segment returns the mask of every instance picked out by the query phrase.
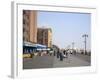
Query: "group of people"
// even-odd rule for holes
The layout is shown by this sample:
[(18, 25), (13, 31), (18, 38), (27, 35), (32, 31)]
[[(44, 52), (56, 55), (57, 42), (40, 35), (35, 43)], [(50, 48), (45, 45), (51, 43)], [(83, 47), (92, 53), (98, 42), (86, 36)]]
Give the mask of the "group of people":
[(61, 60), (59, 61), (63, 61), (64, 58), (68, 58), (69, 54), (69, 52), (65, 50), (58, 50), (56, 53), (54, 50), (54, 56), (55, 56)]

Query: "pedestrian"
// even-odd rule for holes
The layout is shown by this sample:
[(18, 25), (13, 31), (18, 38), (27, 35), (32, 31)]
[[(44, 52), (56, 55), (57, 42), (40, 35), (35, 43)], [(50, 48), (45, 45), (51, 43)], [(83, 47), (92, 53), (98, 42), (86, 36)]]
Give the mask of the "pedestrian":
[(64, 56), (63, 58), (63, 52), (60, 51), (59, 55), (60, 59), (60, 61), (63, 61)]
[(66, 54), (66, 58), (68, 58), (68, 52), (66, 50), (65, 56)]
[(66, 55), (67, 61), (69, 64), (71, 60), (70, 56), (71, 54), (72, 56), (71, 51), (66, 51)]
[(74, 50), (74, 55), (76, 55), (76, 50)]
[(54, 57), (56, 55), (56, 51), (54, 49)]
[(41, 51), (40, 52), (39, 50), (38, 55), (41, 56)]
[(64, 50), (63, 52), (65, 56), (66, 51)]
[(57, 57), (58, 59), (60, 55), (60, 51), (58, 49), (57, 53)]

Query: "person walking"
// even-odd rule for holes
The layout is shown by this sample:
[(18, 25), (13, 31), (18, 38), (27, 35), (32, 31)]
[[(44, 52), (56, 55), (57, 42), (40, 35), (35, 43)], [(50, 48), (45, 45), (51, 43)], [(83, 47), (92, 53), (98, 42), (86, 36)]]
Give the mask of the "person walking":
[(61, 50), (59, 54), (60, 60), (61, 61), (63, 61), (64, 56), (63, 58), (63, 52)]
[(64, 56), (66, 53), (66, 51), (64, 49), (63, 52)]
[(58, 49), (57, 54), (57, 58), (61, 57), (60, 56), (60, 51)]
[(54, 56), (56, 56), (56, 51), (54, 49)]
[(68, 52), (67, 51), (65, 52), (66, 58), (68, 58)]

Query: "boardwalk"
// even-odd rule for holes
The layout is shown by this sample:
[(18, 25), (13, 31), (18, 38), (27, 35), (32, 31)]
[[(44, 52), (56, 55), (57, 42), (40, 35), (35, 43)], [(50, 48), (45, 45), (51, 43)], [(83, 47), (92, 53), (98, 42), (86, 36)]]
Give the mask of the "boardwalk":
[(91, 64), (90, 60), (90, 56), (84, 55), (79, 54), (75, 55), (70, 54), (68, 58), (64, 58), (64, 60), (62, 61), (58, 60), (60, 59), (55, 57), (57, 56), (38, 56), (31, 58), (27, 58), (23, 59), (23, 68), (26, 69), (35, 69), (38, 68), (36, 69), (41, 68), (50, 68), (65, 67), (75, 67), (86, 66), (90, 66)]
[(61, 61), (55, 57), (53, 65), (54, 69), (56, 67), (75, 67), (86, 66), (90, 66), (90, 62), (89, 62), (85, 60), (87, 58), (83, 59), (85, 57), (82, 57), (82, 58), (76, 55), (74, 55), (70, 54), (69, 58), (66, 58), (62, 61)]

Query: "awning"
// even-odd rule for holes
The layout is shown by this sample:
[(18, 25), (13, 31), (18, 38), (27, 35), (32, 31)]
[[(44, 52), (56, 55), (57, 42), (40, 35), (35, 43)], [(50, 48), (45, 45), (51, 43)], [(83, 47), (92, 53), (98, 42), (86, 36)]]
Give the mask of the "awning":
[(36, 47), (41, 47), (46, 48), (47, 46), (39, 44), (32, 44), (34, 43), (24, 41), (23, 46), (27, 46)]
[(34, 44), (30, 42), (26, 42), (26, 40), (23, 44), (23, 48), (30, 48), (31, 49), (32, 48), (37, 50), (38, 51), (44, 50), (42, 51), (46, 50), (50, 50), (51, 49), (47, 47), (47, 46), (39, 44)]

